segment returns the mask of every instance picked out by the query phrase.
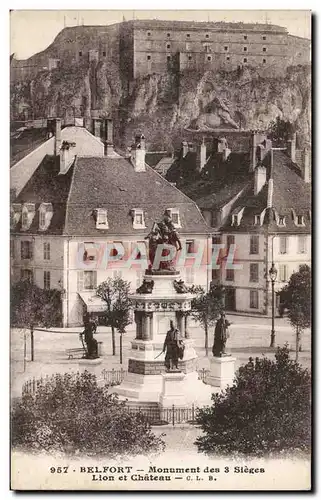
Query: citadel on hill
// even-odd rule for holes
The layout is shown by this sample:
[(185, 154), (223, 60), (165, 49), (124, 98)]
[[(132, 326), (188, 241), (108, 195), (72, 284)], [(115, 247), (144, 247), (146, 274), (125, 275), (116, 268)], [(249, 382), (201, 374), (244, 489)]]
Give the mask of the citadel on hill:
[(284, 71), (288, 66), (310, 64), (310, 40), (290, 35), (286, 28), (277, 25), (215, 22), (196, 22), (149, 20), (132, 20), (106, 26), (81, 26), (64, 28), (48, 48), (26, 60), (11, 59), (11, 78), (12, 82), (34, 78), (39, 71), (55, 69), (61, 65), (75, 65), (93, 61), (114, 63), (118, 66), (123, 81), (128, 81), (154, 73), (177, 72), (192, 70), (201, 72), (220, 69), (231, 70), (247, 65), (258, 67), (263, 71)]

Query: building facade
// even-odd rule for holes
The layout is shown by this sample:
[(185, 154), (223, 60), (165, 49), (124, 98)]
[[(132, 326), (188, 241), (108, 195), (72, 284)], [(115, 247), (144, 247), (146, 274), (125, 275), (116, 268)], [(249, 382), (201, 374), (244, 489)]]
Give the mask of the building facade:
[(154, 20), (132, 20), (108, 26), (82, 26), (66, 28), (59, 33), (53, 43), (44, 51), (24, 61), (20, 61), (12, 58), (11, 65), (11, 77), (13, 81), (34, 77), (38, 70), (51, 70), (63, 65), (80, 65), (85, 62), (105, 62), (119, 65), (121, 76), (128, 81), (154, 73), (179, 72), (187, 70), (200, 71), (223, 69), (230, 70), (246, 65), (264, 68), (271, 73), (272, 68), (284, 69), (289, 66), (310, 63), (310, 40), (290, 35), (284, 27), (269, 24), (245, 23), (201, 22), (168, 21)]
[[(160, 221), (165, 213), (169, 214), (179, 234), (186, 257), (177, 263), (186, 284), (198, 284), (207, 289), (211, 280), (207, 264), (211, 243), (210, 231), (195, 203), (168, 182), (145, 163), (145, 140), (143, 135), (137, 136), (129, 157), (123, 157), (114, 151), (112, 139), (112, 120), (106, 120), (106, 141), (101, 143), (103, 154), (81, 155), (77, 141), (61, 141), (59, 147), (59, 126), (54, 139), (56, 145), (55, 154), (47, 156), (38, 166), (11, 205), (11, 242), (12, 282), (27, 279), (42, 288), (54, 288), (60, 290), (62, 295), (63, 319), (64, 326), (81, 325), (86, 311), (103, 318), (104, 305), (95, 295), (96, 288), (105, 278), (118, 276), (130, 282), (133, 292), (142, 283), (143, 275), (148, 263), (148, 252), (146, 238), (155, 221)], [(203, 258), (196, 271), (191, 265), (188, 254), (193, 252), (196, 245), (202, 246)], [(95, 144), (98, 139), (92, 135)]]
[(289, 141), (286, 148), (273, 148), (270, 140), (262, 132), (251, 132), (249, 139), (245, 138), (249, 147), (247, 151), (234, 151), (224, 136), (214, 138), (210, 153), (205, 143), (195, 145), (183, 143), (180, 156), (167, 174), (169, 179), (177, 182), (181, 190), (197, 202), (205, 219), (215, 233), (212, 243), (222, 245), (219, 255), (217, 269), (213, 269), (212, 276), (213, 282), (223, 284), (226, 290), (226, 310), (266, 314), (270, 312), (272, 302), (269, 270), (274, 262), (278, 272), (275, 287), (277, 293), (288, 281), (292, 273), (298, 271), (301, 264), (311, 265), (311, 156), (308, 150), (300, 151), (296, 149), (296, 135)]

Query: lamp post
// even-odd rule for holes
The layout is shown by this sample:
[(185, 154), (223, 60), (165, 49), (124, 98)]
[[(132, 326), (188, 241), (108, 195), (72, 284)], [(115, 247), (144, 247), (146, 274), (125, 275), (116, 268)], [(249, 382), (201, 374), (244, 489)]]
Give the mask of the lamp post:
[(277, 278), (277, 270), (275, 266), (273, 261), (272, 260), (272, 265), (269, 271), (269, 275), (271, 280), (272, 290), (272, 321), (271, 336), (270, 347), (275, 347), (275, 329), (274, 325), (275, 315), (275, 293), (274, 289), (275, 285), (275, 282)]

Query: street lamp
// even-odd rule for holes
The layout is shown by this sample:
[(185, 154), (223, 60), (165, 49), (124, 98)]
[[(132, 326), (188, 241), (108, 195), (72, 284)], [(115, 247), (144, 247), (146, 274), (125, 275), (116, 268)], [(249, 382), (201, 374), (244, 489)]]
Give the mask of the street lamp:
[(272, 261), (272, 265), (269, 271), (269, 275), (271, 280), (272, 290), (272, 321), (271, 336), (270, 347), (275, 347), (275, 331), (274, 327), (275, 313), (275, 306), (274, 308), (275, 300), (275, 293), (274, 289), (275, 285), (275, 282), (277, 278), (277, 270), (273, 262)]

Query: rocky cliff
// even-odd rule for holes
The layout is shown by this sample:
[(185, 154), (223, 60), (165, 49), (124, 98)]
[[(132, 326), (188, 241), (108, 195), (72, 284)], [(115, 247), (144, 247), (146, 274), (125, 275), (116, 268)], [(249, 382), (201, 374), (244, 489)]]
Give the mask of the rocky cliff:
[(25, 110), (31, 111), (34, 117), (54, 116), (69, 117), (75, 115), (89, 118), (98, 114), (102, 116), (112, 116), (115, 122), (116, 136), (115, 141), (118, 146), (124, 148), (130, 144), (136, 131), (140, 130), (145, 133), (148, 149), (171, 149), (178, 146), (187, 130), (209, 131), (219, 128), (266, 129), (278, 117), (293, 123), (298, 133), (298, 147), (303, 147), (310, 142), (311, 110), (311, 78), (309, 66), (294, 66), (288, 69), (285, 76), (267, 76), (263, 76), (254, 68), (244, 68), (230, 72), (221, 71), (217, 72), (153, 75), (131, 82), (129, 86), (123, 85), (118, 65), (110, 61), (85, 63), (75, 66), (58, 68), (51, 71), (45, 70), (39, 73), (36, 78), (27, 82), (13, 84), (11, 91), (11, 110), (14, 117), (22, 116)]

